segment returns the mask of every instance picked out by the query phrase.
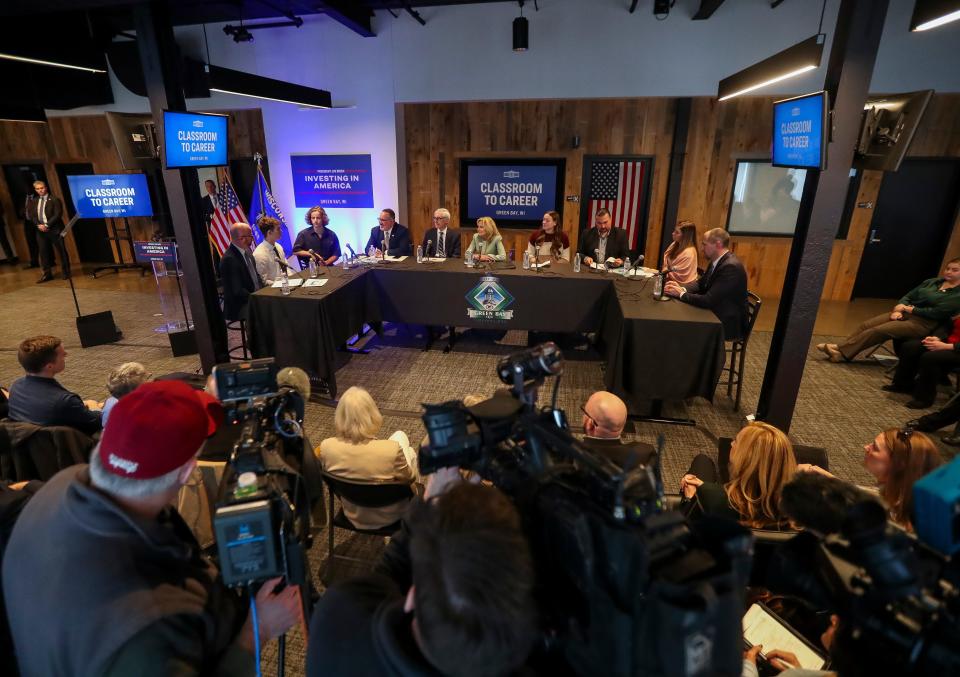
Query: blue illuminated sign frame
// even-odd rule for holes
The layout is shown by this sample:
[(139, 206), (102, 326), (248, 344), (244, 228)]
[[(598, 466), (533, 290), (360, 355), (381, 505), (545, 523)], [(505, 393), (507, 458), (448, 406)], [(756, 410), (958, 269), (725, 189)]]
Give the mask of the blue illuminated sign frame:
[[(163, 146), (164, 164), (167, 169), (217, 167), (228, 166), (228, 150), (229, 116), (209, 113), (195, 113), (187, 111), (175, 111), (163, 110)], [(177, 146), (183, 142), (176, 137), (176, 132), (187, 127), (193, 129), (198, 123), (204, 127), (209, 124), (214, 125), (216, 131), (222, 132), (215, 148), (209, 150), (183, 151)]]
[[(827, 163), (827, 148), (829, 137), (829, 96), (825, 90), (774, 102), (772, 121), (772, 139), (771, 164), (776, 167), (824, 170)], [(790, 135), (805, 140), (808, 148), (805, 152), (788, 150), (783, 144), (784, 135), (780, 129), (781, 123), (788, 122), (790, 118), (799, 116), (812, 122), (812, 127), (808, 134), (799, 133)]]
[[(526, 158), (492, 157), (490, 158), (461, 158), (459, 162), (460, 178), (460, 219), (461, 227), (470, 227), (476, 219), (482, 216), (491, 216), (500, 228), (536, 228), (540, 226), (543, 214), (548, 211), (556, 211), (563, 215), (565, 175), (566, 163), (565, 158)], [(553, 200), (548, 200), (534, 209), (516, 208), (516, 214), (498, 214), (485, 208), (477, 209), (477, 196), (471, 195), (473, 187), (470, 183), (471, 168), (498, 170), (499, 183), (522, 182), (527, 170), (532, 170), (539, 181), (541, 173), (550, 172), (553, 180), (544, 186), (546, 196), (552, 196)]]

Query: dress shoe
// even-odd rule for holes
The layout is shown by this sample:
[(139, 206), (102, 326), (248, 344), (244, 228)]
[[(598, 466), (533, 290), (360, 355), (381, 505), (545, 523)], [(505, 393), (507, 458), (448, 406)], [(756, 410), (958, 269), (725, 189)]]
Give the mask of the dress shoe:
[(913, 399), (906, 403), (905, 407), (912, 409), (925, 409), (930, 408), (933, 404), (933, 402), (924, 401)]
[(54, 280), (54, 276), (50, 273), (45, 273), (41, 276), (42, 277), (38, 279), (37, 284), (43, 283)]
[(881, 386), (881, 390), (889, 392), (900, 393), (907, 393), (912, 392), (912, 388), (906, 387), (902, 387), (892, 383)]

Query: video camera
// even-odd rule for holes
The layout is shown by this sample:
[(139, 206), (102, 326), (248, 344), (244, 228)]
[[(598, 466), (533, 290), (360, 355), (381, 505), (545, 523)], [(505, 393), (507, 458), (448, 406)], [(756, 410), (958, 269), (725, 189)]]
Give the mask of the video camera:
[(889, 522), (884, 506), (870, 497), (853, 504), (838, 533), (820, 537), (809, 531), (802, 532), (781, 547), (773, 558), (768, 583), (771, 589), (796, 595), (818, 609), (827, 609), (841, 617), (841, 624), (831, 650), (833, 666), (841, 675), (878, 674), (871, 666), (881, 666), (885, 674), (909, 675), (960, 674), (960, 571), (950, 559)]
[(219, 488), (214, 522), (221, 572), (225, 584), (232, 587), (250, 586), (281, 575), (288, 584), (299, 584), (309, 590), (309, 580), (306, 551), (312, 544), (310, 533), (310, 501), (303, 477), (284, 460), (283, 446), (290, 441), (301, 442), (304, 402), (297, 390), (277, 385), (277, 368), (273, 357), (246, 362), (218, 365), (213, 369), (218, 395), (224, 407), (228, 424), (241, 426), (240, 436), (230, 456)]
[[(565, 414), (556, 405), (563, 357), (555, 344), (549, 342), (500, 360), (496, 372), (511, 389), (469, 408), (459, 401), (424, 405), (423, 419), (430, 443), (419, 450), (420, 474), (455, 466), (474, 471), (500, 488), (516, 505), (534, 556), (544, 640), (532, 662), (553, 672), (614, 675), (740, 675), (742, 598), (751, 566), (752, 538), (747, 530), (733, 523), (706, 520), (693, 527), (677, 511), (665, 511), (657, 459), (647, 466), (632, 461), (623, 468), (587, 448), (570, 434)], [(537, 410), (537, 392), (548, 377), (555, 377), (552, 406)]]

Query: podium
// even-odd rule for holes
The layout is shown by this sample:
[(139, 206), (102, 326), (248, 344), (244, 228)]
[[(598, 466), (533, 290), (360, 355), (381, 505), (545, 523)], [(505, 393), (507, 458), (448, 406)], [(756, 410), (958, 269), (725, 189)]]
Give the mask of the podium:
[(196, 337), (194, 327), (187, 310), (183, 294), (181, 279), (183, 272), (179, 264), (176, 241), (136, 241), (134, 245), (135, 258), (138, 262), (150, 264), (155, 280), (159, 302), (159, 313), (153, 314), (160, 321), (154, 328), (154, 332), (166, 334), (169, 340), (172, 352), (174, 357), (197, 354)]

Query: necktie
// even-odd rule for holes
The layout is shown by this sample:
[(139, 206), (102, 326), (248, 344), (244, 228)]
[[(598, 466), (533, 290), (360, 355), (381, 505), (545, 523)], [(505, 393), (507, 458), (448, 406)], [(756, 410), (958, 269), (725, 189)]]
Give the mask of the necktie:
[(606, 259), (606, 249), (607, 237), (601, 237), (599, 241), (599, 259), (598, 264), (604, 262)]
[(438, 231), (437, 256), (441, 258), (445, 258), (445, 231)]
[(388, 252), (389, 248), (390, 231), (383, 231), (383, 255), (386, 256)]
[(259, 289), (261, 285), (259, 279), (253, 259), (253, 258), (249, 251), (244, 251), (243, 255), (255, 290)]
[(46, 196), (40, 198), (38, 209), (38, 223), (42, 224), (46, 224), (45, 213), (45, 208)]

